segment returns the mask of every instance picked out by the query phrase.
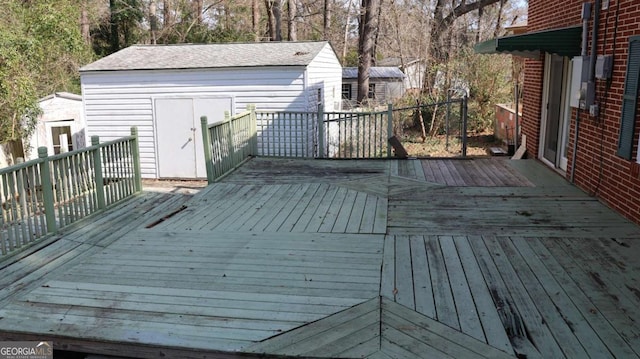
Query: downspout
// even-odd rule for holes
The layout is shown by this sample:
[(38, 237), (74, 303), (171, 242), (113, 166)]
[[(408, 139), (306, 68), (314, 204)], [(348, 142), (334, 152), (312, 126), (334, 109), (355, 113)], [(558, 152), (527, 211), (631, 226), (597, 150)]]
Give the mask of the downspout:
[[(588, 87), (592, 86), (595, 92), (595, 70), (597, 58), (597, 54), (596, 52), (599, 23), (601, 0), (595, 0), (594, 22), (592, 32), (592, 40), (589, 67)], [(591, 3), (583, 3), (582, 20), (583, 24), (582, 35), (582, 49), (581, 54), (583, 60), (587, 57), (588, 31), (588, 23), (591, 13)], [(582, 111), (579, 107), (576, 112), (576, 122), (574, 136), (570, 182), (575, 184), (575, 173), (580, 123), (580, 118)], [(584, 67), (584, 60), (582, 65)]]

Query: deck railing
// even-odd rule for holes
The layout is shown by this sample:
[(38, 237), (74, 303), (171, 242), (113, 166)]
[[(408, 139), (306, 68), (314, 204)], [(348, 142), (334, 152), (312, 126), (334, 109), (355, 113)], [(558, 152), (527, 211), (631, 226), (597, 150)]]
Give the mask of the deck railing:
[(141, 182), (137, 130), (132, 127), (131, 136), (100, 144), (97, 136), (92, 137), (92, 146), (82, 149), (48, 157), (46, 146), (38, 149), (39, 158), (0, 170), (0, 198), (2, 215), (0, 219), (0, 254), (3, 256), (33, 244), (47, 235), (133, 195), (141, 190)]
[[(201, 121), (208, 182), (213, 183), (238, 166), (250, 156), (314, 158), (348, 158), (353, 159), (376, 158), (387, 158), (392, 156), (391, 146), (388, 141), (393, 134), (393, 120), (400, 112), (390, 104), (385, 111), (363, 112), (365, 111), (324, 112), (321, 104), (316, 112), (277, 112), (257, 111), (251, 105), (246, 113), (231, 117), (227, 113), (224, 121), (211, 125), (207, 125), (207, 118), (202, 116)], [(462, 145), (462, 157), (466, 156), (466, 100), (448, 101), (447, 110), (453, 103), (461, 102), (460, 122), (462, 128), (458, 131)], [(446, 120), (447, 142), (451, 128), (448, 109)], [(405, 111), (416, 108), (399, 109)], [(438, 104), (429, 105), (437, 108)]]
[(323, 122), (325, 139), (323, 149), (320, 157), (331, 158), (346, 158), (353, 159), (390, 157), (391, 153), (389, 146), (388, 139), (392, 133), (392, 108), (390, 104), (387, 111), (371, 112), (333, 112), (325, 113)]
[(257, 124), (257, 156), (320, 158), (379, 158), (389, 156), (388, 137), (392, 130), (391, 121), (392, 116), (390, 111), (368, 112), (324, 112), (321, 104), (316, 112), (268, 112), (260, 111), (256, 112)]
[(206, 116), (201, 117), (201, 122), (208, 182), (211, 183), (219, 179), (227, 173), (241, 164), (250, 156), (256, 154), (256, 128), (255, 107), (249, 107), (249, 110), (241, 114), (231, 117), (229, 113), (225, 111), (225, 119), (221, 122), (209, 125), (208, 120)]
[(256, 113), (257, 153), (255, 154), (259, 156), (280, 157), (296, 157), (311, 158), (316, 157), (317, 149), (318, 121), (319, 115), (315, 112), (269, 112), (261, 111)]

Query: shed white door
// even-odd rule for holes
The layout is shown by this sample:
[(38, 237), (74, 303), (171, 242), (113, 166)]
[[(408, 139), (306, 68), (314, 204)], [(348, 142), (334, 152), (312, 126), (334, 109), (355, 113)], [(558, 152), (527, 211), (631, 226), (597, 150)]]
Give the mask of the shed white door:
[(155, 100), (156, 134), (157, 166), (159, 178), (206, 178), (200, 119), (201, 116), (207, 116), (209, 124), (223, 120), (225, 111), (231, 111), (232, 98), (165, 98)]

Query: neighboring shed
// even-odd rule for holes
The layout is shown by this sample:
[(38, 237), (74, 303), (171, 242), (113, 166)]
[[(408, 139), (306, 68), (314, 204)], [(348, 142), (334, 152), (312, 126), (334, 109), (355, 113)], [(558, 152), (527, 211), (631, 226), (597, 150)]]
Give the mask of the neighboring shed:
[(140, 45), (129, 47), (80, 69), (85, 113), (89, 135), (99, 135), (102, 141), (128, 135), (132, 125), (137, 126), (139, 132), (142, 176), (146, 178), (206, 178), (199, 117), (207, 115), (210, 123), (222, 121), (225, 111), (235, 114), (244, 111), (249, 104), (255, 104), (258, 110), (289, 111), (315, 111), (321, 102), (325, 111), (340, 110), (341, 65), (331, 45), (327, 41), (317, 42), (276, 42), (233, 44), (182, 45)]
[(82, 98), (80, 95), (64, 92), (58, 92), (43, 98), (39, 100), (39, 105), (42, 110), (42, 114), (40, 115), (35, 129), (29, 140), (24, 142), (25, 160), (38, 158), (37, 147), (47, 147), (49, 155), (52, 155), (77, 149), (84, 148), (86, 144), (86, 137), (85, 132), (86, 122), (83, 115)]
[(0, 168), (16, 164), (20, 157), (25, 161), (38, 158), (37, 147), (48, 147), (48, 155), (52, 155), (85, 147), (86, 143), (85, 129), (86, 123), (83, 114), (82, 99), (80, 95), (64, 92), (58, 92), (42, 98), (38, 102), (43, 113), (38, 117), (36, 126), (28, 139), (0, 143)]
[[(405, 75), (396, 67), (371, 67), (369, 77), (369, 97), (377, 102), (384, 103), (400, 97), (404, 94), (404, 82)], [(358, 88), (357, 84), (358, 78), (358, 69), (355, 67), (348, 67), (342, 69), (342, 98), (344, 106), (353, 106), (358, 96)]]
[(423, 59), (415, 58), (403, 59), (399, 57), (392, 57), (378, 60), (377, 65), (385, 67), (390, 66), (399, 68), (405, 75), (404, 82), (405, 90), (414, 89), (422, 90), (423, 85), (423, 81), (426, 70), (426, 63)]

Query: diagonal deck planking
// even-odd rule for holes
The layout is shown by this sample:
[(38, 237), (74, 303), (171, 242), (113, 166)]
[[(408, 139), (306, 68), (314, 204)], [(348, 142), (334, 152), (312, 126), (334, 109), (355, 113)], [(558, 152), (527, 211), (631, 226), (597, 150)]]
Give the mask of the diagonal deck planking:
[(146, 194), (154, 199), (143, 204), (133, 201), (82, 228), (59, 234), (41, 249), (5, 265), (0, 293), (0, 338), (41, 340), (44, 335), (55, 340), (56, 347), (112, 355), (147, 357), (260, 357), (278, 354), (329, 357), (409, 358), (432, 357), (474, 358), (479, 357), (637, 357), (640, 352), (640, 317), (635, 309), (640, 303), (637, 260), (640, 230), (536, 162), (497, 159), (374, 161), (319, 161), (256, 158), (222, 181), (208, 187), (186, 202), (177, 198)]
[(332, 358), (372, 358), (385, 357), (438, 358), (469, 358), (474, 357), (513, 358), (508, 354), (426, 316), (422, 316), (407, 308), (383, 297), (376, 297), (365, 302), (307, 325), (265, 340), (255, 344), (246, 350), (254, 353), (293, 356)]

